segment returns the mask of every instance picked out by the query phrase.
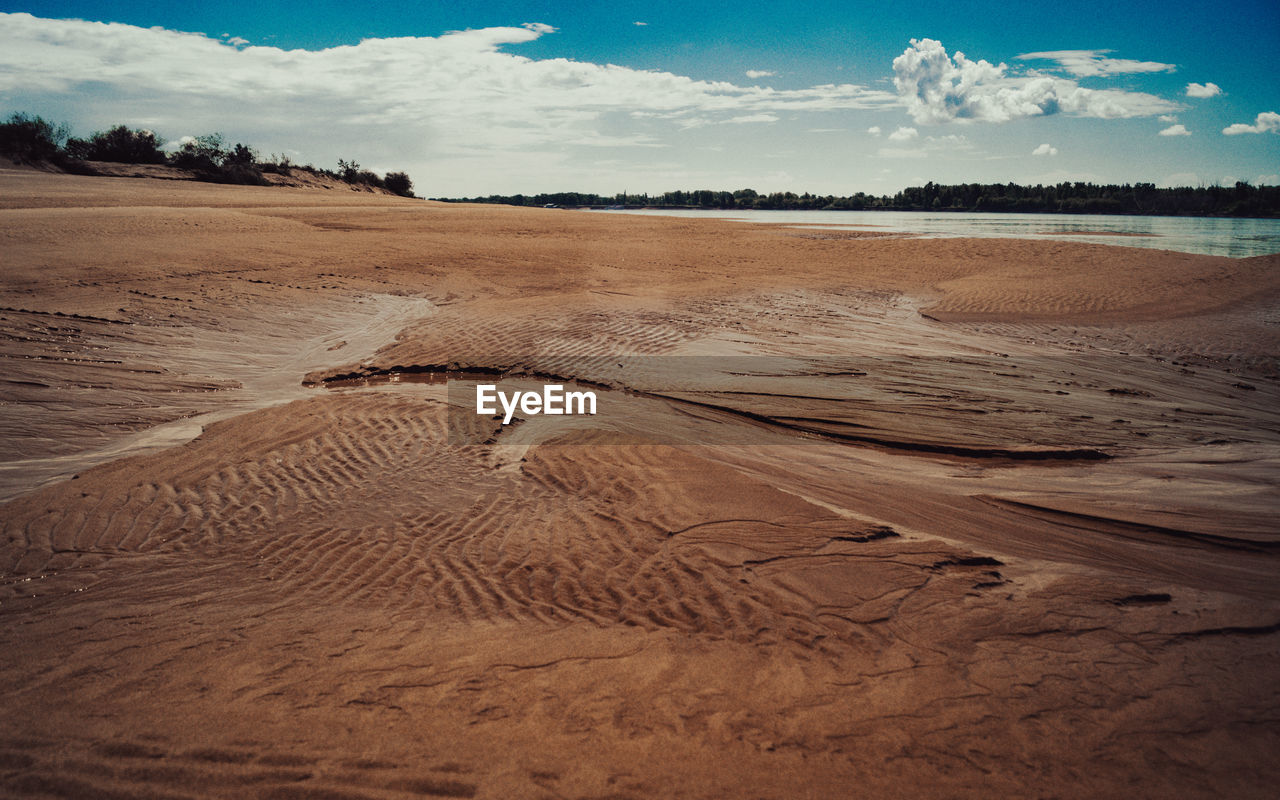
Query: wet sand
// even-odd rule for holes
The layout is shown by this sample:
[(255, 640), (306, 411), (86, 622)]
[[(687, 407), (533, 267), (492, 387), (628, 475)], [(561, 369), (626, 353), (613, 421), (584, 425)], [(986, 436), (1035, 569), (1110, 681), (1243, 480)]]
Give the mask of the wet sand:
[[(1059, 241), (842, 236), (747, 223), (444, 204), (310, 189), (250, 188), (0, 170), (0, 401), (0, 590), (0, 785), (5, 796), (371, 798), (444, 797), (1066, 797), (1269, 796), (1279, 776), (1273, 757), (1280, 740), (1280, 381), (1280, 256), (1234, 259)], [(450, 392), (410, 377), (444, 365), (557, 376), (597, 387), (616, 413), (593, 421), (532, 418), (507, 428), (476, 419), (481, 445), (450, 444)]]

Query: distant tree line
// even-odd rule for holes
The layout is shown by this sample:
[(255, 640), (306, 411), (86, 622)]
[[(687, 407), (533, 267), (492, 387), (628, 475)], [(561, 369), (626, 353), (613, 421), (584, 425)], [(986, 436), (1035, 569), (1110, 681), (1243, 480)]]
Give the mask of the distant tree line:
[(497, 203), (522, 206), (597, 207), (615, 206), (707, 209), (956, 211), (1189, 216), (1280, 217), (1280, 186), (1253, 186), (1242, 181), (1230, 186), (1159, 188), (1152, 183), (1098, 185), (1093, 183), (1065, 182), (1052, 185), (986, 184), (973, 183), (950, 185), (928, 183), (924, 186), (905, 189), (893, 195), (870, 195), (861, 192), (847, 196), (796, 194), (791, 192), (759, 193), (750, 189), (731, 191), (700, 190), (667, 192), (657, 195), (624, 193), (610, 196), (571, 192), (451, 199), (439, 198), (453, 202)]
[(243, 143), (228, 144), (219, 132), (192, 138), (184, 137), (177, 148), (167, 153), (163, 149), (165, 141), (149, 130), (135, 130), (122, 125), (94, 133), (86, 139), (72, 138), (65, 124), (55, 125), (38, 116), (16, 113), (0, 124), (0, 154), (17, 163), (51, 163), (74, 172), (91, 172), (84, 163), (94, 161), (136, 164), (165, 164), (191, 171), (199, 179), (213, 182), (252, 185), (268, 185), (265, 173), (291, 174), (295, 170), (329, 177), (355, 185), (366, 185), (385, 189), (401, 196), (413, 197), (413, 183), (405, 172), (389, 172), (383, 177), (362, 168), (357, 162), (339, 159), (337, 170), (319, 169), (311, 165), (296, 165), (285, 155), (261, 159), (253, 148)]

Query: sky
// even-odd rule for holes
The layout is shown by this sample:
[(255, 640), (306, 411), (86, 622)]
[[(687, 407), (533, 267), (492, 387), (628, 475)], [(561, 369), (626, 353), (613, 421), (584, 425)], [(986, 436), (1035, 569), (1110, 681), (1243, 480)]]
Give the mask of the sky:
[(152, 130), (170, 142), (215, 131), (271, 155), (333, 168), (341, 157), (378, 172), (407, 171), (421, 196), (440, 197), (568, 191), (608, 194), (697, 189), (883, 194), (927, 182), (1152, 182), (1159, 185), (1280, 184), (1280, 84), (1273, 63), (1280, 46), (1280, 3), (1260, 2), (870, 2), (825, 0), (746, 2), (420, 0), (414, 3), (344, 2), (273, 3), (0, 2), (0, 113), (26, 112), (69, 125), (78, 137), (119, 124)]

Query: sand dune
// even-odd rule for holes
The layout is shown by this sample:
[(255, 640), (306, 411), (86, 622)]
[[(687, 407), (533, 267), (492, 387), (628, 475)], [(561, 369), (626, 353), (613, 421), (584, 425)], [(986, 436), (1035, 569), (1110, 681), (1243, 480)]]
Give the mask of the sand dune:
[[(1280, 541), (1276, 527), (1280, 432), (1274, 312), (1278, 257), (1238, 260), (1065, 242), (825, 236), (736, 223), (439, 204), (351, 194), (44, 175), (0, 171), (2, 401), (0, 444), (8, 502), (1, 507), (0, 785), (7, 796), (371, 798), (415, 797), (1034, 796), (1267, 796), (1276, 780)], [(590, 420), (526, 419), (511, 427), (471, 415), (458, 445), (458, 397), (426, 374), (445, 367), (559, 377), (597, 387), (610, 411)]]

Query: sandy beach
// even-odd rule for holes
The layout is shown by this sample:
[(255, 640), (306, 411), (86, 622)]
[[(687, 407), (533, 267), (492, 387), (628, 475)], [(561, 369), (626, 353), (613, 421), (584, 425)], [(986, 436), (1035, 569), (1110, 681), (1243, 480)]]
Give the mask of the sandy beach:
[[(316, 798), (1270, 797), (1280, 776), (1280, 406), (1280, 255), (1238, 259), (1069, 241), (924, 237), (577, 211), (436, 203), (361, 192), (64, 175), (0, 169), (0, 530), (0, 794), (17, 797)], [(412, 378), (445, 367), (581, 380), (617, 411), (596, 420), (475, 421), (476, 444), (449, 441), (459, 412), (445, 385)]]

